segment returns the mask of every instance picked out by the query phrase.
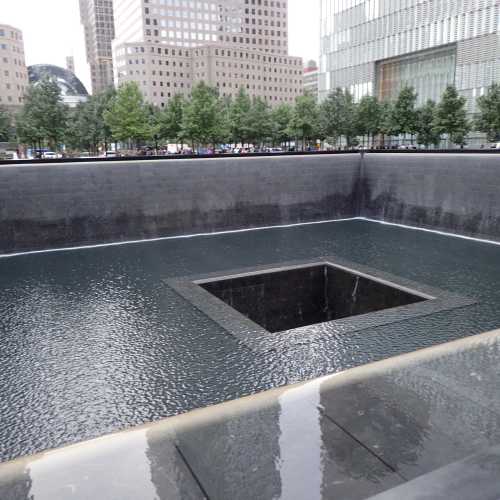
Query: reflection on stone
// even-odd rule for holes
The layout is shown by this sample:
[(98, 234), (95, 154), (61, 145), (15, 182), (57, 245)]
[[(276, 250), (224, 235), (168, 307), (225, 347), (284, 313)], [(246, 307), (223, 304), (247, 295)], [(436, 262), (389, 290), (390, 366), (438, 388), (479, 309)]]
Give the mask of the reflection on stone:
[(147, 430), (137, 430), (39, 455), (11, 464), (7, 464), (0, 475), (0, 500), (65, 500), (70, 498), (77, 500), (99, 499), (134, 500), (200, 500), (204, 497), (172, 442), (166, 439), (161, 441), (151, 440)]
[[(319, 407), (320, 399), (320, 380), (285, 391), (277, 400), (280, 408), (279, 423), (279, 455), (276, 459), (276, 467), (280, 474), (281, 490), (281, 499), (300, 498), (307, 498), (311, 500), (320, 500), (322, 496), (324, 461), (324, 448), (321, 423), (322, 417)], [(303, 443), (304, 435), (307, 435), (307, 445), (297, 449), (297, 442)]]

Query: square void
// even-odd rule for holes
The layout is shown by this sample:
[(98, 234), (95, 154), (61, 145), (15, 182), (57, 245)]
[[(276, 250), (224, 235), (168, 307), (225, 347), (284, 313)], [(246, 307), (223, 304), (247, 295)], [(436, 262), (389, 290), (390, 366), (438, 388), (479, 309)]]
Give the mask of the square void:
[(427, 301), (428, 297), (385, 281), (376, 279), (325, 263), (317, 265), (267, 272), (262, 272), (198, 283), (203, 288), (269, 332), (279, 332), (407, 305)]

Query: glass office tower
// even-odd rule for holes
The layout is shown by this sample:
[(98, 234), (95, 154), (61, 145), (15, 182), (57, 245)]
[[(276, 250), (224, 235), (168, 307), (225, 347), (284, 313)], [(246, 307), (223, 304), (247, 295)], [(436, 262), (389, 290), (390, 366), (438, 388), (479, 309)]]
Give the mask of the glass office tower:
[(476, 99), (494, 81), (500, 81), (500, 40), (499, 36), (500, 4), (499, 0), (321, 0), (321, 23), (320, 98), (325, 98), (331, 90), (341, 87), (350, 89), (357, 99), (367, 94), (386, 99), (395, 97), (404, 85), (414, 86), (419, 94), (419, 102), (429, 99), (438, 100), (447, 84), (454, 84), (467, 99), (469, 112), (474, 112)]

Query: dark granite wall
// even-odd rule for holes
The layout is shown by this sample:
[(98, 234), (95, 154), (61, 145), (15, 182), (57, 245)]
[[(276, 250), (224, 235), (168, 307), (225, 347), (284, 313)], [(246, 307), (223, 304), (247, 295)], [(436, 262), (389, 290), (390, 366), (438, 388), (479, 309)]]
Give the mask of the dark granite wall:
[(177, 235), (353, 217), (359, 212), (357, 191), (360, 165), (358, 154), (343, 155), (174, 160), (100, 163), (26, 165), (0, 167), (0, 253)]
[(0, 253), (179, 235), (362, 216), (376, 219), (500, 240), (500, 155), (456, 154), (367, 154), (362, 163), (358, 154), (335, 155), (145, 161), (100, 163), (24, 165), (0, 167)]
[(489, 154), (367, 154), (362, 168), (361, 215), (369, 218), (440, 230), (478, 237), (500, 240), (500, 155)]

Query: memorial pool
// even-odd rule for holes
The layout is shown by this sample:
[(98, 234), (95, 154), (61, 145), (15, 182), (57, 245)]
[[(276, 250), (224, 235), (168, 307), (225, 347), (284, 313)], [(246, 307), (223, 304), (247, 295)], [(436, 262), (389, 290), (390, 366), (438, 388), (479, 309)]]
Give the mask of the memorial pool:
[[(166, 240), (0, 258), (0, 423), (0, 461), (78, 441), (279, 386), (324, 375), (432, 345), (495, 329), (500, 326), (500, 246), (360, 220)], [(335, 333), (321, 325), (308, 326), (315, 335), (294, 346), (286, 344), (260, 353), (250, 348), (166, 284), (167, 279), (211, 273), (230, 274), (233, 270), (333, 256), (467, 298), (476, 303), (346, 333)]]

